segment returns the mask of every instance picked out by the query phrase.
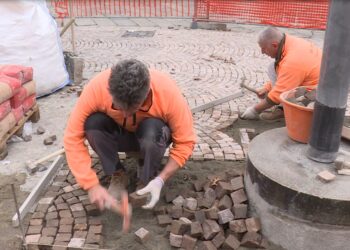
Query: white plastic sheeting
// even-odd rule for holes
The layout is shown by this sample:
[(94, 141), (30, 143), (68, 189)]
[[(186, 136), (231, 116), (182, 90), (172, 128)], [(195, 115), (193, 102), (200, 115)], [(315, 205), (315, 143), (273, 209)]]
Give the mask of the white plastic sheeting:
[(60, 39), (56, 23), (50, 14), (45, 2), (41, 0), (39, 1), (17, 0), (15, 1), (8, 0), (6, 1), (1, 1), (0, 8), (0, 64), (15, 64), (29, 66), (33, 67), (34, 79), (36, 82), (36, 88), (37, 96), (42, 96), (53, 92), (69, 83), (69, 77), (65, 67), (63, 53)]

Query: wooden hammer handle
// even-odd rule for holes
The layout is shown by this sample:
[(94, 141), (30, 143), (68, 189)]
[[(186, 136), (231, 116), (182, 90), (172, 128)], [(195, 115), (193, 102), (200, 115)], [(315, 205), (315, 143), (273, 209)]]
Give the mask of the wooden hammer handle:
[(53, 157), (57, 156), (65, 152), (64, 148), (60, 149), (46, 156), (39, 159), (34, 162), (35, 165), (39, 164), (52, 158)]
[(241, 83), (241, 87), (242, 87), (258, 95), (258, 91), (256, 89), (249, 86), (243, 83)]

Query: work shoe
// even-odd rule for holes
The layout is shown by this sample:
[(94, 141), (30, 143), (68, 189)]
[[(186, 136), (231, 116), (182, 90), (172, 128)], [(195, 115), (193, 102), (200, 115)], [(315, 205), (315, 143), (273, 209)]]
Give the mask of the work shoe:
[(284, 112), (280, 107), (276, 107), (270, 111), (265, 111), (260, 114), (260, 119), (265, 121), (270, 122), (280, 121), (284, 119)]
[(122, 199), (121, 198), (121, 191), (126, 190), (129, 183), (129, 180), (127, 175), (125, 171), (123, 170), (118, 170), (112, 175), (111, 180), (108, 189), (109, 194), (111, 195), (118, 200)]

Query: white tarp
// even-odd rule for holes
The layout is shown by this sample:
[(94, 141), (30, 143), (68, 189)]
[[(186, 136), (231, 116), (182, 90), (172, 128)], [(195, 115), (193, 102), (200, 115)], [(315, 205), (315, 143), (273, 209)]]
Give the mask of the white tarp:
[(2, 1), (0, 3), (0, 64), (15, 64), (33, 67), (34, 77), (36, 85), (37, 96), (42, 96), (53, 92), (69, 83), (69, 79), (64, 62), (63, 53), (56, 23), (50, 14), (45, 1), (12, 0)]

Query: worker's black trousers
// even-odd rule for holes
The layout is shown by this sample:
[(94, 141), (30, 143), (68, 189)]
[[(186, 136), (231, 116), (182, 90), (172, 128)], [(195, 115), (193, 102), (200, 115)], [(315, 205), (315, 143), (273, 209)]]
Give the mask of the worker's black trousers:
[(166, 149), (171, 144), (171, 133), (169, 128), (162, 120), (154, 118), (147, 118), (139, 123), (135, 133), (126, 130), (120, 126), (110, 117), (106, 113), (98, 112), (89, 116), (85, 123), (85, 134), (89, 143), (100, 159), (105, 174), (111, 175), (117, 170), (121, 168), (124, 169), (123, 165), (120, 162), (117, 152), (132, 152), (139, 151), (141, 160), (143, 163), (143, 167), (139, 177), (144, 184), (147, 184), (156, 174), (161, 165), (161, 161)]

